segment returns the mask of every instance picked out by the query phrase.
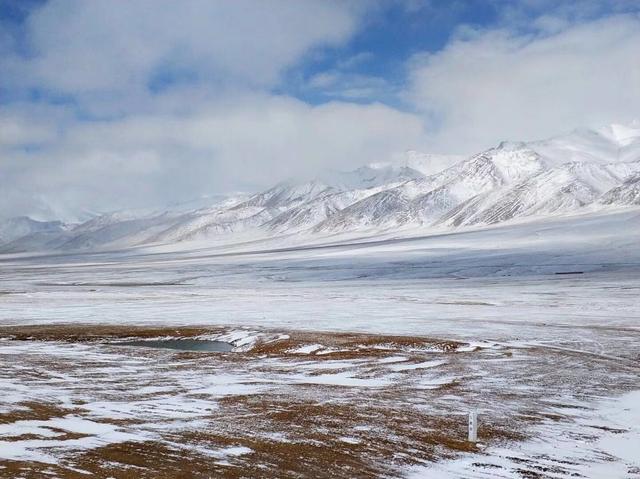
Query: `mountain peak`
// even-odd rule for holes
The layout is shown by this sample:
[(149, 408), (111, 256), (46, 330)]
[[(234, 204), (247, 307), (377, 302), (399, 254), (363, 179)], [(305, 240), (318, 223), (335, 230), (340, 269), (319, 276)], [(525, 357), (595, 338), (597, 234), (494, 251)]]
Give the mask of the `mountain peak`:
[(597, 130), (599, 134), (622, 146), (626, 146), (637, 141), (640, 141), (640, 120), (635, 120), (628, 124), (612, 124)]
[(640, 204), (638, 176), (640, 172), (640, 121), (627, 124), (614, 124), (598, 129), (581, 129), (546, 140), (530, 142), (504, 141), (495, 147), (468, 157), (426, 154), (410, 151), (385, 163), (368, 164), (347, 172), (325, 171), (317, 178), (303, 181), (292, 179), (284, 181), (258, 193), (217, 202), (210, 198), (203, 200), (210, 206), (203, 208), (200, 200), (169, 213), (122, 211), (101, 215), (74, 227), (22, 218), (0, 224), (0, 244), (5, 242), (4, 251), (91, 249), (186, 241), (205, 241), (220, 244), (284, 235), (293, 239), (297, 235), (329, 235), (354, 232), (372, 234), (404, 228), (449, 228), (494, 224), (516, 219), (572, 214), (611, 207), (636, 206)]
[(499, 143), (499, 144), (496, 148), (497, 150), (508, 151), (515, 151), (523, 149), (527, 147), (527, 145), (525, 142), (517, 141), (503, 141)]

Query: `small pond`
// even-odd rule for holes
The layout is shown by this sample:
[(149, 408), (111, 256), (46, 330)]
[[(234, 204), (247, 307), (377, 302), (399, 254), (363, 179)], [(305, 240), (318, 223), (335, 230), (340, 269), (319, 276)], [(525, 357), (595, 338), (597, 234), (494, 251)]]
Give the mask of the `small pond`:
[(175, 350), (188, 351), (217, 352), (231, 352), (234, 346), (226, 342), (211, 340), (189, 339), (163, 339), (161, 340), (142, 340), (122, 341), (113, 344), (124, 346), (158, 348), (171, 349)]

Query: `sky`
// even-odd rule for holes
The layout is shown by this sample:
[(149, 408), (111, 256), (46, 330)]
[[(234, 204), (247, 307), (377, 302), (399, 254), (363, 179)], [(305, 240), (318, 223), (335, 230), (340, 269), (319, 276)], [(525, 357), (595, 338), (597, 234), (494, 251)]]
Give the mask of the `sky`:
[(575, 128), (629, 122), (640, 116), (640, 0), (237, 0), (0, 0), (0, 218), (28, 215), (41, 220), (79, 221), (95, 213), (124, 209), (157, 207), (206, 195), (259, 190), (286, 178), (310, 178), (326, 169), (349, 170), (368, 163), (397, 160), (408, 150), (442, 154), (473, 154), (505, 140), (534, 140), (567, 132)]

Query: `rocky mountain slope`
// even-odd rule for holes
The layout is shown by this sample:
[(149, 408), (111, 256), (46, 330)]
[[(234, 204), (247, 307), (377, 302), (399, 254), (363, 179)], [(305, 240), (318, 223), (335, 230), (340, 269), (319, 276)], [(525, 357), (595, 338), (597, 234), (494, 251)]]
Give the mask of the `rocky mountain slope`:
[(504, 142), (495, 147), (467, 158), (426, 155), (409, 152), (403, 164), (367, 165), (350, 172), (326, 172), (313, 181), (286, 181), (257, 194), (224, 198), (213, 197), (209, 203), (196, 202), (194, 210), (183, 207), (152, 213), (113, 213), (99, 216), (79, 225), (64, 225), (58, 222), (37, 222), (28, 218), (16, 218), (0, 223), (0, 252), (11, 252), (38, 250), (72, 250), (117, 248), (149, 244), (203, 241), (211, 244), (294, 234), (304, 238), (349, 233), (369, 233), (402, 228), (445, 229), (493, 224), (552, 215), (569, 215), (612, 208), (640, 206), (640, 122), (629, 125), (613, 125), (597, 130), (576, 130), (570, 134), (535, 142)]

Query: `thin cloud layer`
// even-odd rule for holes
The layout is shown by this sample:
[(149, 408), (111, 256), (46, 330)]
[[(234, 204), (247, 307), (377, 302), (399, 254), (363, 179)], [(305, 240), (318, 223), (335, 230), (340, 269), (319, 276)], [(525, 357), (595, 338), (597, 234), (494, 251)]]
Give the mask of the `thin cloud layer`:
[(132, 116), (117, 120), (69, 123), (52, 141), (45, 136), (46, 145), (30, 151), (14, 152), (9, 168), (5, 169), (4, 180), (22, 188), (6, 188), (0, 193), (5, 214), (13, 215), (29, 204), (28, 214), (43, 217), (79, 218), (83, 213), (101, 210), (105, 204), (111, 209), (160, 206), (210, 192), (227, 192), (230, 188), (252, 191), (290, 177), (306, 177), (326, 168), (346, 169), (358, 167), (364, 161), (384, 161), (407, 145), (419, 145), (425, 134), (419, 117), (378, 104), (358, 105), (336, 102), (315, 106), (287, 97), (253, 96), (235, 99), (232, 105), (211, 105), (192, 111), (187, 115), (165, 115), (159, 114)]
[(489, 147), (502, 140), (529, 140), (547, 137), (580, 126), (600, 126), (608, 123), (630, 121), (640, 115), (640, 17), (633, 15), (612, 17), (584, 24), (572, 25), (551, 33), (516, 35), (507, 30), (469, 31), (438, 53), (415, 56), (411, 65), (407, 99), (431, 122), (433, 134), (431, 144), (434, 150), (466, 153)]

